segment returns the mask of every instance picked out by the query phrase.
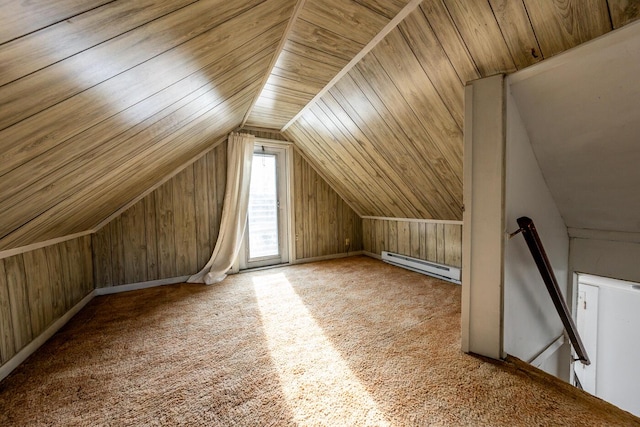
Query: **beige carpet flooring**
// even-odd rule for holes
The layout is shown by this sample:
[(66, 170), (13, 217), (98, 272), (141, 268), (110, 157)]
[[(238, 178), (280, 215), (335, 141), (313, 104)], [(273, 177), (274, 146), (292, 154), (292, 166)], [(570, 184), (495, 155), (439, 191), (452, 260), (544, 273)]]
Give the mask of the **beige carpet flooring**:
[(495, 363), (460, 353), (460, 287), (362, 257), (238, 274), (215, 286), (180, 284), (96, 298), (44, 346), (0, 384), (0, 426), (137, 426), (174, 425), (197, 426), (533, 426), (640, 425), (639, 419), (518, 363)]

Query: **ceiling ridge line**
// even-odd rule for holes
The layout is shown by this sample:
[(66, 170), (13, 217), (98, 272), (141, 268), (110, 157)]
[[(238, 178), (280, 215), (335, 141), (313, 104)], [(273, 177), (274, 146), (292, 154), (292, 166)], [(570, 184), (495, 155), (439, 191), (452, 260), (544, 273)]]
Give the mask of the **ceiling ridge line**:
[(297, 0), (296, 4), (278, 45), (273, 55), (273, 57), (266, 72), (260, 87), (250, 105), (239, 127), (240, 128), (245, 126), (260, 96), (270, 77), (284, 47), (292, 31), (293, 27), (307, 0)]
[(395, 28), (412, 12), (421, 4), (423, 0), (412, 0), (367, 44), (337, 75), (326, 84), (324, 88), (317, 93), (295, 116), (280, 129), (280, 132), (285, 132), (287, 128), (297, 121), (301, 116), (323, 96), (366, 55)]

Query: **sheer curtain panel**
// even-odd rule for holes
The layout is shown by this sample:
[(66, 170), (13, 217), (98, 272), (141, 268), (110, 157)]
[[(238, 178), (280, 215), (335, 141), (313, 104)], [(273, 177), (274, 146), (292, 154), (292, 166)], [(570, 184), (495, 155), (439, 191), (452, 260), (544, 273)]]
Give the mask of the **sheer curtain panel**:
[(252, 159), (255, 139), (253, 135), (233, 133), (228, 137), (227, 160), (227, 177), (226, 188), (219, 234), (211, 258), (202, 270), (188, 279), (189, 283), (201, 283), (212, 284), (222, 281), (233, 264), (241, 247), (246, 223), (249, 198)]

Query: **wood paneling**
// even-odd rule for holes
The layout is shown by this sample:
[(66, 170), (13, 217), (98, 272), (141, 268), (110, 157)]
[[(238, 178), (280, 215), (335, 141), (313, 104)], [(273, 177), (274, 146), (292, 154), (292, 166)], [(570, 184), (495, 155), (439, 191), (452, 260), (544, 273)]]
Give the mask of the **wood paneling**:
[[(78, 14), (66, 24), (62, 21), (0, 46), (0, 57), (20, 64), (23, 68), (0, 73), (10, 83), (0, 86), (1, 127), (0, 179), (9, 184), (0, 186), (0, 209), (7, 214), (0, 223), (0, 248), (13, 248), (94, 228), (113, 213), (238, 125), (258, 91), (293, 8), (294, 0), (245, 0), (238, 2), (203, 0), (196, 2), (159, 1), (136, 4), (135, 10), (119, 1)], [(21, 52), (36, 40), (49, 40), (48, 32), (56, 30), (62, 39), (86, 39), (76, 45), (66, 44), (59, 57), (49, 58), (44, 47), (21, 62)], [(117, 19), (115, 25), (95, 30), (95, 38), (86, 35), (95, 25)]]
[(544, 57), (549, 57), (601, 35), (611, 30), (611, 21), (606, 0), (581, 0), (577, 1), (553, 0), (541, 2), (537, 0), (524, 0), (532, 24)]
[[(1, 2), (0, 7), (0, 157), (0, 250), (15, 248), (94, 229), (241, 124), (256, 97), (247, 125), (279, 130), (298, 114), (371, 40), (409, 4), (409, 0), (305, 0), (284, 41), (297, 0), (140, 0), (134, 3), (121, 0), (62, 0), (54, 2)], [(285, 131), (345, 201), (363, 215), (417, 218), (459, 219), (461, 215), (462, 88), (469, 80), (520, 69), (639, 18), (636, 0), (528, 0), (472, 2), (461, 0), (425, 0), (345, 76)], [(202, 262), (216, 237), (208, 233), (220, 219), (221, 199), (204, 211), (205, 194), (187, 178), (174, 190), (193, 194), (194, 203), (177, 212), (172, 205), (174, 195), (155, 193), (134, 211), (120, 219), (120, 230), (135, 227), (144, 219), (145, 228), (114, 253), (113, 247), (123, 236), (115, 224), (110, 235), (95, 239), (99, 254), (112, 268), (99, 274), (109, 283), (174, 274)], [(210, 190), (218, 194), (222, 165), (205, 165), (193, 169), (193, 180), (207, 170)], [(179, 221), (202, 216), (202, 223), (186, 221), (187, 229), (164, 235), (146, 224)], [(334, 237), (320, 236), (318, 252), (332, 251)], [(145, 257), (127, 260), (123, 252), (138, 252), (146, 245)], [(200, 236), (193, 248), (185, 242), (193, 232)], [(338, 211), (326, 218), (330, 225), (341, 220)], [(306, 210), (316, 208), (318, 200), (306, 201)], [(277, 46), (284, 46), (272, 70)], [(328, 195), (321, 183), (318, 194)]]
[(542, 60), (542, 54), (533, 30), (526, 8), (521, 0), (489, 0), (490, 4), (503, 36), (517, 68), (521, 69), (533, 64)]
[(11, 358), (15, 353), (15, 343), (13, 333), (13, 329), (9, 296), (8, 282), (4, 266), (4, 262), (0, 259), (0, 365), (3, 364)]
[(468, 49), (442, 0), (424, 0), (421, 5), (420, 8), (430, 25), (461, 80), (463, 85), (472, 80), (479, 78), (480, 76), (477, 66), (471, 56)]
[(443, 0), (461, 35), (482, 75), (486, 76), (501, 73), (515, 71), (516, 68), (505, 41), (488, 2), (479, 1), (451, 0)]
[(280, 129), (286, 124), (323, 88), (346, 66), (349, 62), (408, 2), (404, 0), (389, 2), (362, 0), (306, 0), (292, 29), (264, 90), (258, 99), (247, 121), (249, 125)]
[[(104, 287), (156, 280), (194, 274), (209, 260), (219, 231), (220, 217), (217, 211), (223, 200), (226, 177), (226, 142), (220, 144), (141, 200), (92, 236), (94, 249), (93, 258), (96, 287)], [(218, 167), (223, 169), (220, 174)]]
[[(293, 176), (294, 198), (295, 244), (296, 259), (312, 258), (362, 250), (362, 230), (361, 219), (298, 152), (294, 149), (294, 167)], [(349, 246), (344, 243), (349, 238)]]
[[(93, 235), (93, 261), (96, 287), (106, 287), (175, 277), (194, 274), (209, 260), (218, 236), (226, 179), (226, 141), (191, 164)], [(362, 225), (359, 217), (296, 151), (294, 155), (293, 189), (296, 240), (295, 252), (297, 260), (362, 250)], [(249, 132), (260, 138), (279, 140), (285, 139), (276, 131), (247, 128), (242, 132)], [(350, 246), (344, 245), (348, 237)]]
[[(415, 32), (408, 41), (399, 29), (392, 32), (295, 123), (284, 132), (321, 168), (331, 183), (362, 215), (416, 218), (436, 218), (461, 219), (462, 138), (460, 125), (462, 105), (461, 98), (447, 106), (442, 99), (457, 96), (448, 88), (441, 86), (442, 97), (424, 69), (434, 73), (449, 73), (449, 82), (462, 89), (462, 82), (453, 76), (451, 64), (445, 70), (434, 63), (423, 65), (410, 47), (417, 41)], [(406, 34), (412, 27), (425, 25), (424, 16), (420, 10), (415, 10), (408, 24), (400, 26)], [(420, 50), (418, 55), (423, 56), (427, 52)]]
[(2, 11), (0, 15), (0, 43), (17, 38), (26, 34), (51, 25), (55, 23), (75, 17), (92, 9), (113, 2), (108, 0), (62, 0), (54, 2), (5, 1), (1, 3)]
[(126, 32), (169, 14), (195, 1), (196, 0), (139, 0), (135, 2), (116, 1), (88, 11), (77, 16), (70, 20), (63, 20), (26, 36), (18, 38), (4, 46), (0, 52), (0, 61), (3, 65), (0, 69), (0, 86), (37, 71), (80, 52), (87, 50)]
[(609, 9), (614, 29), (615, 28), (619, 28), (640, 18), (640, 0), (608, 0)]
[(0, 364), (5, 363), (93, 290), (93, 278), (91, 258), (91, 237), (82, 237), (0, 260)]
[(296, 122), (284, 129), (285, 133), (326, 176), (328, 181), (364, 216), (460, 220), (462, 199), (462, 159), (463, 87), (468, 81), (527, 67), (549, 56), (609, 31), (605, 0), (596, 0), (535, 2), (531, 0), (472, 2), (460, 0), (424, 0), (420, 7), (412, 12), (367, 55), (319, 99), (305, 108)]
[(384, 251), (389, 251), (416, 258), (440, 263), (457, 267), (461, 267), (462, 238), (462, 224), (406, 221), (401, 219), (395, 220), (363, 218), (364, 250), (379, 255)]

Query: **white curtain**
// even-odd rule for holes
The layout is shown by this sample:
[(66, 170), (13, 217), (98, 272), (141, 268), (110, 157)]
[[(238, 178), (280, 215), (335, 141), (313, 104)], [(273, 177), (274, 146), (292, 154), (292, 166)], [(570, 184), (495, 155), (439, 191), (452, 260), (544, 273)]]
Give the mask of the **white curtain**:
[(210, 260), (202, 270), (188, 279), (189, 283), (201, 283), (212, 284), (222, 281), (233, 264), (241, 247), (246, 224), (249, 198), (251, 170), (255, 137), (253, 135), (232, 133), (228, 138), (227, 159), (227, 178), (220, 229), (217, 241)]

